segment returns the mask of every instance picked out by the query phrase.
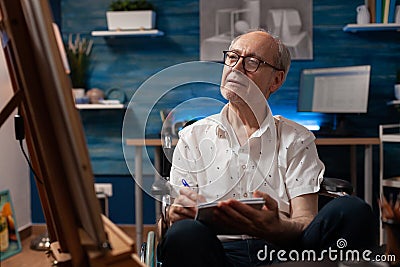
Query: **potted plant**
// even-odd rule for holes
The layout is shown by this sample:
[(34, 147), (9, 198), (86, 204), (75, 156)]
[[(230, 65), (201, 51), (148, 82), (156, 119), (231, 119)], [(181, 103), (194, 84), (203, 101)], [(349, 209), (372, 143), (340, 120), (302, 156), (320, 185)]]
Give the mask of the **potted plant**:
[(73, 88), (80, 88), (87, 89), (87, 77), (89, 69), (90, 63), (90, 58), (92, 50), (93, 44), (93, 40), (89, 40), (85, 38), (81, 38), (79, 34), (76, 34), (75, 39), (74, 39), (72, 34), (70, 34), (68, 40), (66, 47), (66, 51), (71, 73), (70, 74), (71, 79)]
[(146, 0), (116, 0), (111, 3), (109, 9), (106, 13), (108, 29), (112, 31), (125, 30), (143, 30), (154, 29), (156, 20), (156, 15), (154, 7), (151, 3)]

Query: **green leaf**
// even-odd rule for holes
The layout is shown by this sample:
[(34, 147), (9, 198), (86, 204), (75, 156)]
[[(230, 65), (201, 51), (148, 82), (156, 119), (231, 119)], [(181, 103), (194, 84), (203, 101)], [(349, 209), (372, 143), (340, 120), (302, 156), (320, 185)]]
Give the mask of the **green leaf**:
[(133, 0), (135, 1), (129, 0), (117, 0), (115, 1), (114, 1), (110, 4), (109, 9), (111, 11), (126, 11), (145, 10), (153, 10), (155, 9), (152, 3), (151, 3), (146, 0)]

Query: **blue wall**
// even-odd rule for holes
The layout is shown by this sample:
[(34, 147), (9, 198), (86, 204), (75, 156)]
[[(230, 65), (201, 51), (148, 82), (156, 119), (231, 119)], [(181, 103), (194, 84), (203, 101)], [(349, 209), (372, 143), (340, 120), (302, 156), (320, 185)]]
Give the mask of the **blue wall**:
[[(294, 61), (286, 82), (279, 92), (272, 96), (270, 102), (273, 112), (301, 122), (317, 120), (332, 121), (332, 116), (296, 112), (300, 71), (305, 68), (329, 67), (368, 64), (372, 66), (368, 114), (345, 116), (350, 125), (350, 130), (357, 130), (361, 136), (377, 136), (379, 124), (399, 122), (399, 113), (392, 107), (386, 106), (386, 102), (393, 99), (393, 87), (396, 77), (396, 70), (400, 69), (400, 32), (381, 32), (347, 33), (341, 30), (346, 23), (355, 23), (356, 7), (365, 2), (361, 0), (354, 1), (342, 0), (313, 0), (313, 34), (314, 60)], [(128, 97), (132, 96), (136, 89), (150, 76), (167, 67), (175, 64), (199, 59), (199, 0), (150, 0), (157, 8), (157, 28), (166, 34), (162, 37), (140, 37), (107, 39), (100, 37), (94, 37), (93, 62), (88, 86), (107, 90), (111, 88), (122, 88)], [(114, 186), (114, 197), (109, 201), (116, 201), (110, 215), (117, 223), (133, 222), (133, 185), (123, 157), (121, 143), (122, 111), (81, 111), (93, 166), (97, 179), (113, 182)], [(83, 1), (61, 0), (61, 29), (65, 39), (69, 33), (78, 33), (89, 36), (91, 31), (106, 29), (105, 12), (111, 0), (89, 0)], [(344, 148), (325, 148), (318, 148), (322, 159), (327, 164), (327, 176), (349, 177), (348, 164), (348, 151)], [(374, 179), (378, 179), (377, 148), (374, 148)], [(153, 116), (154, 122), (150, 132), (155, 134), (161, 126), (161, 121)], [(218, 90), (210, 86), (205, 93), (218, 98)], [(145, 223), (154, 223), (154, 214), (145, 214)], [(363, 175), (362, 162), (360, 162), (358, 176), (361, 182)], [(117, 206), (123, 207), (128, 212), (122, 212)], [(147, 168), (147, 179), (152, 179)], [(197, 90), (190, 89), (188, 95)], [(395, 156), (398, 150), (390, 152)], [(34, 207), (33, 214), (39, 212)], [(170, 99), (180, 102), (172, 96)], [(124, 205), (125, 200), (130, 204)]]

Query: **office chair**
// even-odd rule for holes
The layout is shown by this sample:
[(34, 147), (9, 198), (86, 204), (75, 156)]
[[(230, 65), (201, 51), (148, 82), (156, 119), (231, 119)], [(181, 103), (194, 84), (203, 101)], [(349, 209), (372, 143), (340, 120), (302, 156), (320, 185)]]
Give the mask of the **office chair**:
[(324, 195), (332, 197), (336, 197), (340, 196), (351, 195), (353, 192), (353, 187), (350, 182), (347, 181), (342, 179), (334, 178), (324, 177), (320, 187), (319, 195)]

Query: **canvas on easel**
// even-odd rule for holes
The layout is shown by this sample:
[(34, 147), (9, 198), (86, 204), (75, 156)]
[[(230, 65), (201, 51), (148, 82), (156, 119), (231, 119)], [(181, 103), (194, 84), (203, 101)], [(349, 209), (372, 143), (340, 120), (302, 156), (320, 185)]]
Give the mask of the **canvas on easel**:
[(67, 266), (111, 266), (115, 267), (128, 266), (144, 266), (135, 253), (134, 242), (116, 226), (101, 215), (101, 209), (94, 190), (94, 177), (81, 121), (72, 96), (70, 80), (65, 71), (54, 32), (52, 14), (47, 0), (0, 0), (0, 35), (12, 84), (14, 95), (0, 113), (0, 127), (16, 107), (24, 120), (26, 130), (26, 140), (31, 160), (51, 242), (51, 252), (56, 261)]

